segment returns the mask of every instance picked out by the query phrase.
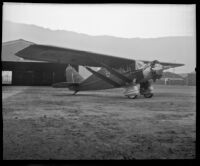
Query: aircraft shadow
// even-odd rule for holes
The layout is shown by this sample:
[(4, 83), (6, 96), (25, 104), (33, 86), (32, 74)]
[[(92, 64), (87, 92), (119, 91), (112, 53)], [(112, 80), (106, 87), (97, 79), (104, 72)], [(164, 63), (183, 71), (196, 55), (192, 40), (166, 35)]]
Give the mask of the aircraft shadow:
[(106, 99), (104, 98), (113, 99), (118, 99), (123, 100), (121, 99), (126, 100), (137, 100), (144, 99), (142, 100), (146, 99), (144, 97), (139, 95), (136, 99), (130, 99), (122, 94), (123, 95), (117, 95), (101, 94), (89, 94), (91, 93), (83, 94), (77, 94), (75, 95), (68, 93), (64, 94), (55, 94), (52, 96), (63, 97), (78, 97), (76, 98), (81, 97), (96, 97)]
[(121, 99), (125, 99), (127, 98), (122, 95), (122, 96), (111, 95), (99, 94), (77, 94), (75, 95), (67, 93), (65, 94), (55, 94), (52, 96), (63, 97), (67, 97), (65, 96), (74, 97), (93, 97), (108, 98), (114, 98), (117, 99), (115, 98)]

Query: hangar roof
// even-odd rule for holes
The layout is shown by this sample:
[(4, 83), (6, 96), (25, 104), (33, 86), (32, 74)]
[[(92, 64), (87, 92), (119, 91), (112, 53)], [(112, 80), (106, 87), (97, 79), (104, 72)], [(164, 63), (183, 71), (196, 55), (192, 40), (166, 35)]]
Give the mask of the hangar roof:
[(40, 61), (26, 60), (15, 55), (15, 53), (27, 47), (32, 44), (33, 44), (35, 43), (31, 42), (21, 39), (17, 39), (19, 40), (16, 40), (5, 42), (2, 43), (2, 52), (1, 57), (2, 61), (19, 62), (42, 62)]

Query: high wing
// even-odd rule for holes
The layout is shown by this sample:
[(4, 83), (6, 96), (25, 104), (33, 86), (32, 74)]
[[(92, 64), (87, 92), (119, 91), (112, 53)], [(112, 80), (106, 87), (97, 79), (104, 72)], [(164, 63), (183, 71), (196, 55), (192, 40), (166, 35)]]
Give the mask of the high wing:
[(101, 67), (101, 65), (97, 62), (103, 63), (111, 67), (116, 68), (123, 66), (126, 66), (134, 63), (134, 60), (132, 60), (124, 58), (101, 54), (90, 52), (72, 49), (52, 46), (42, 45), (33, 44), (20, 51), (16, 53), (16, 55), (25, 59), (35, 60), (48, 61), (46, 62), (60, 63), (76, 65), (88, 66), (95, 67)]
[[(64, 48), (53, 46), (43, 45), (33, 44), (16, 53), (16, 55), (25, 59), (35, 60), (51, 62), (56, 63), (60, 63), (76, 65), (88, 66), (97, 67), (102, 67), (101, 63), (102, 64), (104, 64), (110, 67), (114, 68), (125, 67), (134, 63), (135, 63), (135, 60), (108, 55), (78, 50), (74, 49)], [(163, 65), (174, 67), (183, 66), (183, 64), (172, 63), (160, 62)], [(144, 61), (143, 62), (147, 63), (150, 61)]]

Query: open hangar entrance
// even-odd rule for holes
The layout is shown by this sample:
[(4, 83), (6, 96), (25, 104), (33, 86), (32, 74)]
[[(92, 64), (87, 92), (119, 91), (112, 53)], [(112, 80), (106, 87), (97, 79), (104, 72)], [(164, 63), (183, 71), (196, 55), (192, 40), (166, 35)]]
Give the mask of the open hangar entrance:
[[(30, 86), (37, 85), (51, 85), (54, 83), (58, 82), (62, 82), (66, 81), (65, 70), (67, 66), (66, 64), (58, 64), (46, 63), (26, 62), (25, 63), (21, 62), (4, 62), (3, 61), (2, 66), (3, 71), (11, 72), (11, 77), (9, 80), (11, 81), (7, 81), (7, 84), (16, 85), (32, 85)], [(77, 67), (73, 66), (73, 67), (77, 69)]]
[[(21, 39), (19, 40), (6, 42), (2, 44), (2, 56), (1, 54), (2, 60), (2, 84), (5, 85), (16, 85), (35, 86), (51, 85), (54, 83), (67, 81), (66, 80), (65, 70), (68, 65), (69, 64), (62, 64), (43, 62), (37, 61), (25, 60), (19, 57), (15, 56), (15, 53), (23, 49), (31, 44), (33, 44), (29, 42)], [(78, 66), (73, 66), (77, 71), (78, 71)]]

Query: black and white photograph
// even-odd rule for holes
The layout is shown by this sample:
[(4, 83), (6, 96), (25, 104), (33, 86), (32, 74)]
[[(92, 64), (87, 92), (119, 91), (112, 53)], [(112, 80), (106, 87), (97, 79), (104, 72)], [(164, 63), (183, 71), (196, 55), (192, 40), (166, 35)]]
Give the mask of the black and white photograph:
[(125, 4), (121, 3), (103, 4), (31, 3), (9, 2), (3, 2), (2, 31), (2, 106), (3, 140), (3, 160), (133, 160), (162, 159), (196, 159), (196, 154), (196, 12), (196, 4)]

